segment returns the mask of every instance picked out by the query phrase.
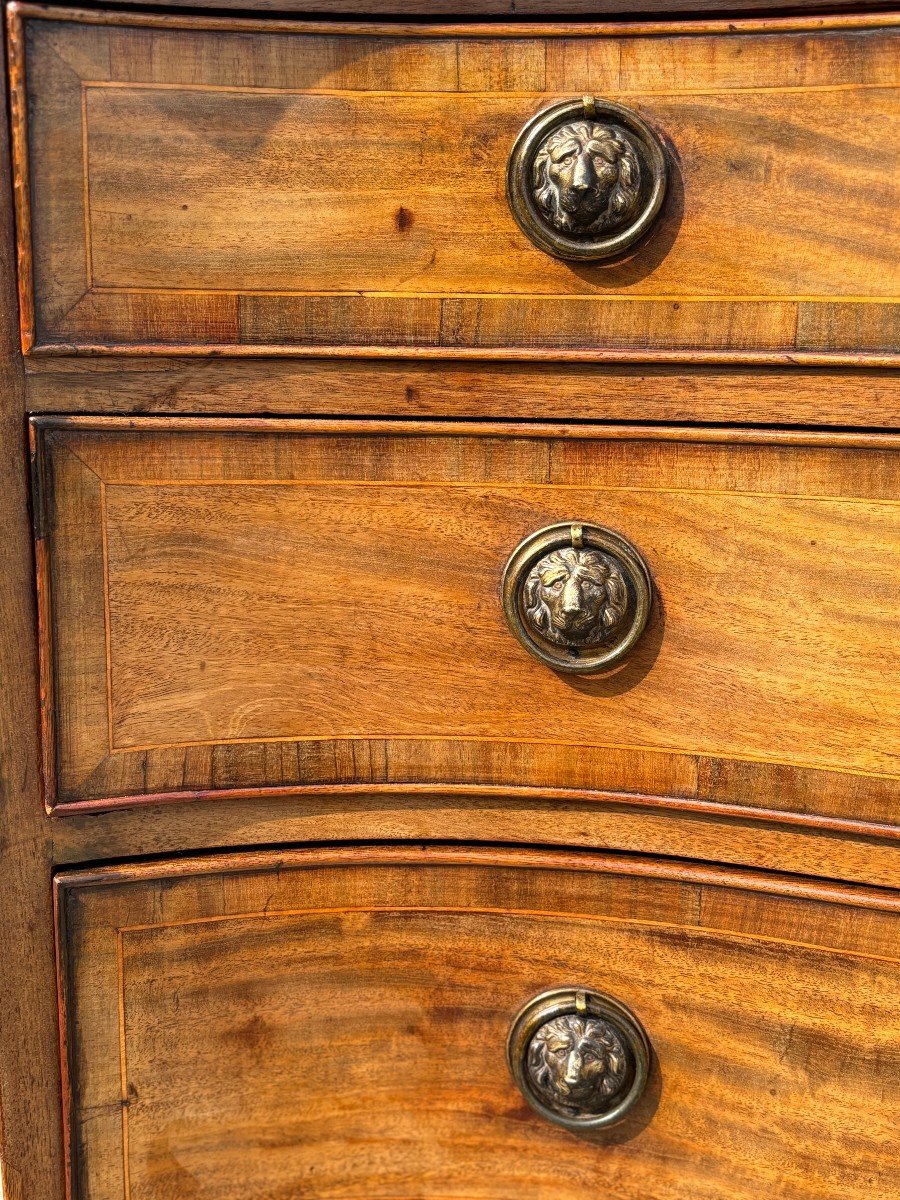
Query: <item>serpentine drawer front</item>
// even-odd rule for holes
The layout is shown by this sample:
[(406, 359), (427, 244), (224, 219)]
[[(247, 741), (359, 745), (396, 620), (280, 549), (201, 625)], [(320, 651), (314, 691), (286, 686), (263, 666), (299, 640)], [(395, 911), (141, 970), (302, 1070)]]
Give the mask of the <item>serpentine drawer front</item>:
[(896, 362), (899, 283), (895, 220), (900, 201), (897, 122), (898, 32), (886, 17), (822, 19), (818, 28), (710, 26), (683, 34), (677, 26), (582, 32), (578, 26), (535, 27), (333, 26), (80, 13), (25, 7), (14, 10), (12, 30), (25, 349), (117, 348), (314, 352), (326, 348), (406, 353), (671, 357)]
[(5, 0), (8, 81), (0, 91), (0, 660), (0, 1194), (7, 1200), (900, 1200), (900, 16), (878, 0), (200, 0), (83, 0), (83, 7)]
[(289, 792), (298, 785), (483, 784), (642, 792), (779, 810), (799, 820), (893, 824), (897, 818), (899, 718), (896, 582), (900, 575), (900, 443), (894, 436), (740, 434), (687, 431), (248, 420), (46, 418), (33, 422), (49, 800), (69, 808), (145, 798)]
[[(350, 846), (342, 849), (283, 851), (91, 870), (58, 879), (74, 1200), (168, 1200), (195, 1195), (215, 1200), (270, 1200), (274, 1197), (518, 1200), (524, 1194), (574, 1200), (608, 1192), (624, 1200), (757, 1200), (769, 1191), (783, 1199), (893, 1200), (896, 1178), (884, 1157), (900, 1123), (900, 1056), (895, 1027), (900, 988), (900, 912), (895, 894), (627, 857), (485, 849)], [(633, 1089), (637, 1096), (615, 1123), (591, 1128), (584, 1114), (610, 1108)]]

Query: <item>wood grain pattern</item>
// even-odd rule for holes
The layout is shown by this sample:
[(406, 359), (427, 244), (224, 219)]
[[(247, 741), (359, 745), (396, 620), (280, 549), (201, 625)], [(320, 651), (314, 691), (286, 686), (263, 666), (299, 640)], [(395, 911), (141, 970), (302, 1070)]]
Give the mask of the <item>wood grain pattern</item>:
[[(20, 352), (16, 292), (16, 264), (8, 139), (0, 136), (0, 451), (0, 783), (0, 1009), (0, 1191), (7, 1200), (62, 1200), (64, 1191), (53, 923), (51, 892), (52, 833), (41, 806), (39, 735), (36, 707), (38, 668), (31, 535), (28, 507), (27, 452), (22, 361)], [(0, 129), (8, 125), (6, 86), (0, 86)]]
[[(159, 29), (121, 16), (118, 24), (58, 23), (29, 10), (15, 23), (16, 61), (28, 101), (28, 133), (18, 121), (19, 160), (31, 179), (31, 211), (20, 214), (33, 242), (36, 349), (147, 352), (314, 353), (530, 356), (892, 363), (898, 339), (896, 104), (898, 75), (895, 31), (843, 25), (831, 32), (759, 31), (609, 33), (587, 38), (556, 30), (531, 37), (452, 32), (309, 26), (209, 28), (204, 20)], [(678, 166), (659, 230), (624, 263), (577, 267), (552, 260), (530, 245), (507, 212), (503, 183), (508, 147), (524, 120), (551, 99), (590, 91), (624, 99), (666, 135)]]
[(26, 402), (29, 412), (96, 412), (323, 415), (559, 420), (650, 421), (896, 427), (900, 403), (900, 372), (880, 370), (813, 370), (794, 367), (710, 368), (597, 364), (408, 362), (286, 359), (201, 359), (108, 357), (91, 359), (33, 355), (26, 363)]
[[(526, 1187), (568, 1200), (594, 1194), (599, 1170), (624, 1200), (752, 1200), (771, 1188), (786, 1200), (893, 1196), (893, 1171), (884, 1154), (900, 1115), (896, 1014), (900, 990), (896, 895), (656, 862), (539, 852), (352, 847), (201, 860), (76, 874), (60, 880), (68, 1056), (73, 1075), (73, 1200), (205, 1194), (221, 1199), (296, 1195), (311, 1186), (318, 1197), (511, 1197)], [(536, 992), (562, 981), (604, 988), (632, 1007), (647, 1029), (658, 1057), (646, 1103), (635, 1119), (598, 1144), (572, 1138), (531, 1114), (506, 1074), (503, 1039), (517, 1007)]]
[(266, 845), (341, 843), (351, 840), (372, 841), (482, 843), (610, 850), (673, 857), (900, 889), (900, 844), (888, 834), (846, 830), (839, 837), (826, 821), (818, 822), (782, 812), (773, 819), (763, 810), (736, 806), (728, 813), (716, 805), (622, 793), (573, 793), (572, 789), (500, 786), (443, 787), (432, 785), (383, 787), (342, 785), (328, 789), (303, 788), (290, 795), (267, 793), (255, 798), (231, 799), (222, 796), (213, 804), (182, 803), (144, 804), (103, 812), (72, 805), (51, 822), (54, 861), (65, 866), (92, 860), (115, 860)]
[[(573, 17), (583, 20), (635, 13), (642, 17), (647, 14), (716, 13), (723, 11), (720, 0), (171, 0), (168, 9), (193, 9), (238, 10), (245, 12), (272, 13), (275, 20), (279, 14), (295, 12), (333, 16), (369, 17), (378, 16), (407, 17), (470, 17), (474, 19), (505, 16), (521, 20), (549, 16)], [(773, 3), (769, 0), (729, 0), (728, 9), (733, 12), (776, 11), (781, 8), (797, 11), (810, 10), (826, 10), (842, 6), (839, 0), (795, 0), (791, 3)], [(877, 9), (882, 5), (871, 0), (862, 0), (853, 7), (860, 10)], [(139, 0), (119, 0), (118, 7), (127, 8), (137, 4)]]
[[(148, 29), (160, 28), (271, 33), (293, 33), (301, 24), (304, 32), (327, 35), (334, 34), (391, 38), (407, 36), (434, 38), (463, 35), (482, 38), (520, 40), (530, 35), (583, 39), (605, 34), (636, 36), (671, 35), (674, 28), (681, 35), (693, 36), (721, 32), (724, 19), (702, 15), (676, 20), (652, 18), (642, 20), (629, 17), (619, 23), (602, 17), (596, 21), (532, 21), (525, 25), (520, 21), (446, 21), (424, 22), (416, 18), (406, 21), (365, 21), (354, 18), (344, 21), (331, 17), (298, 21), (296, 17), (248, 16), (142, 11), (126, 13), (129, 27)], [(736, 16), (727, 22), (727, 31), (737, 33), (819, 32), (828, 29), (888, 28), (896, 25), (896, 13), (864, 0), (853, 13), (806, 14), (799, 3), (792, 15)], [(53, 20), (68, 19), (85, 25), (120, 26), (124, 15), (114, 10), (77, 8), (37, 3), (32, 0), (10, 0), (13, 19)]]
[[(871, 433), (496, 424), (509, 419), (897, 427), (898, 402), (895, 165), (869, 152), (897, 93), (896, 14), (553, 25), (336, 22), (91, 12), (11, 5), (10, 84), (15, 173), (0, 138), (0, 177), (15, 187), (21, 227), (15, 247), (11, 195), (0, 196), (0, 1105), (0, 1191), (7, 1200), (64, 1200), (128, 1200), (451, 1199), (596, 1196), (599, 1183), (625, 1200), (892, 1199), (898, 1082), (897, 497), (897, 437)], [(490, 161), (519, 118), (553, 98), (597, 87), (621, 94), (676, 132), (682, 170), (662, 238), (613, 276), (582, 278), (511, 241)], [(501, 627), (492, 574), (502, 542), (565, 499), (641, 529), (666, 586), (657, 657), (617, 695), (576, 691), (534, 674)], [(501, 1054), (506, 1022), (527, 994), (577, 976), (615, 990), (640, 1010), (662, 1055), (650, 1122), (609, 1146), (587, 1146), (539, 1124), (509, 1086)], [(48, 420), (36, 423), (35, 499), (49, 815), (41, 811), (38, 666), (25, 412), (220, 414), (206, 421)], [(350, 196), (316, 189), (339, 175), (306, 134), (348, 128), (349, 113), (362, 138)], [(312, 204), (318, 230), (293, 219), (299, 186), (343, 218), (371, 218), (375, 232), (354, 258)], [(357, 185), (387, 127), (391, 162), (411, 164), (409, 187)], [(417, 0), (314, 0), (321, 12), (416, 14)], [(193, 722), (210, 744), (144, 752), (130, 743)], [(586, 0), (516, 0), (517, 14), (588, 11)], [(232, 420), (265, 413), (354, 416), (352, 422)], [(452, 14), (503, 12), (507, 0), (452, 0)], [(329, 285), (378, 294), (296, 296), (327, 272)], [(52, 874), (59, 866), (60, 960), (53, 962)], [(437, 171), (451, 207), (422, 185), (423, 166)], [(434, 148), (464, 118), (455, 158)], [(758, 867), (766, 874), (679, 863), (676, 859)], [(573, 712), (579, 744), (554, 740)], [(634, 0), (646, 14), (687, 0)], [(570, 847), (613, 848), (640, 856), (571, 853)], [(389, 716), (416, 736), (383, 738)], [(616, 745), (581, 745), (615, 725)], [(475, 742), (449, 727), (480, 721)], [(61, 1088), (57, 982), (64, 1015)], [(804, 877), (889, 886), (891, 893)], [(263, 290), (236, 296), (239, 274)], [(327, 601), (336, 580), (353, 603)], [(415, 119), (389, 129), (394, 106)]]
[[(77, 418), (35, 421), (46, 605), (44, 669), (48, 728), (56, 737), (54, 802), (77, 803), (294, 789), (306, 785), (437, 783), (540, 786), (667, 795), (896, 825), (896, 722), (891, 643), (880, 632), (896, 619), (897, 455), (894, 437), (547, 427), (371, 425), (269, 421)], [(617, 674), (572, 683), (529, 659), (506, 631), (497, 593), (504, 562), (522, 536), (555, 520), (600, 518), (641, 547), (662, 598), (643, 643)]]

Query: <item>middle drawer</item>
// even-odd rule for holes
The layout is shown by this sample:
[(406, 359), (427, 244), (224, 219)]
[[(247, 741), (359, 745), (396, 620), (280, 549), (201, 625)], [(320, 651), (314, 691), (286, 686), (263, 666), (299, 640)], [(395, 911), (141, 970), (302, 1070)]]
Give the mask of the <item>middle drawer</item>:
[[(48, 801), (69, 807), (339, 785), (545, 788), (652, 793), (865, 822), (889, 823), (897, 802), (898, 649), (886, 632), (897, 619), (899, 441), (891, 436), (387, 423), (83, 417), (36, 419), (34, 426)], [(501, 596), (504, 567), (523, 538), (562, 522), (565, 553), (529, 559), (519, 583), (538, 565), (545, 659), (579, 633), (580, 614), (610, 621), (610, 637), (637, 624), (639, 575), (628, 571), (627, 551), (592, 554), (594, 525), (626, 540), (649, 575), (645, 625), (615, 665), (584, 676), (530, 655), (510, 631)], [(621, 587), (603, 575), (603, 562), (622, 567)]]

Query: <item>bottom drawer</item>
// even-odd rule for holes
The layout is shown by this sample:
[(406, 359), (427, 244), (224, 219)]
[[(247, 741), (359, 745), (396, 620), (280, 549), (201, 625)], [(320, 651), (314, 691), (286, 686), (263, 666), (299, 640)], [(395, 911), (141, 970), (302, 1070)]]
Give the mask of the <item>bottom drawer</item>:
[[(615, 1196), (621, 1200), (896, 1197), (895, 1140), (900, 1121), (900, 900), (888, 894), (708, 868), (599, 855), (512, 850), (370, 846), (245, 854), (63, 874), (57, 881), (74, 1200), (233, 1200), (491, 1198)], [(521, 1006), (546, 989), (569, 986), (607, 993), (633, 1013), (652, 1046), (646, 1087), (621, 1123), (574, 1134), (539, 1115), (513, 1081), (507, 1060), (507, 1034)], [(569, 1109), (569, 1118), (603, 1107), (601, 1083), (634, 1088), (634, 1048), (623, 1020), (568, 1025), (575, 1035), (510, 1044), (524, 1055), (521, 1079)]]

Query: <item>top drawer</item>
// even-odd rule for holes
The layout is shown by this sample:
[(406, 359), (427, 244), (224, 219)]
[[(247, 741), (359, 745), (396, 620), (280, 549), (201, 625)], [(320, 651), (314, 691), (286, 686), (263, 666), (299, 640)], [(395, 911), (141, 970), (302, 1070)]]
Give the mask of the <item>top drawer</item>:
[[(357, 26), (73, 13), (14, 7), (12, 40), (26, 349), (108, 349), (456, 355), (896, 362), (900, 188), (897, 129), (898, 29), (887, 16), (628, 27), (531, 26), (525, 35), (505, 27)], [(613, 261), (563, 262), (533, 244), (513, 218), (506, 199), (507, 164), (516, 135), (531, 118), (555, 103), (584, 96), (624, 103), (660, 138), (669, 182), (661, 209), (647, 236)]]

